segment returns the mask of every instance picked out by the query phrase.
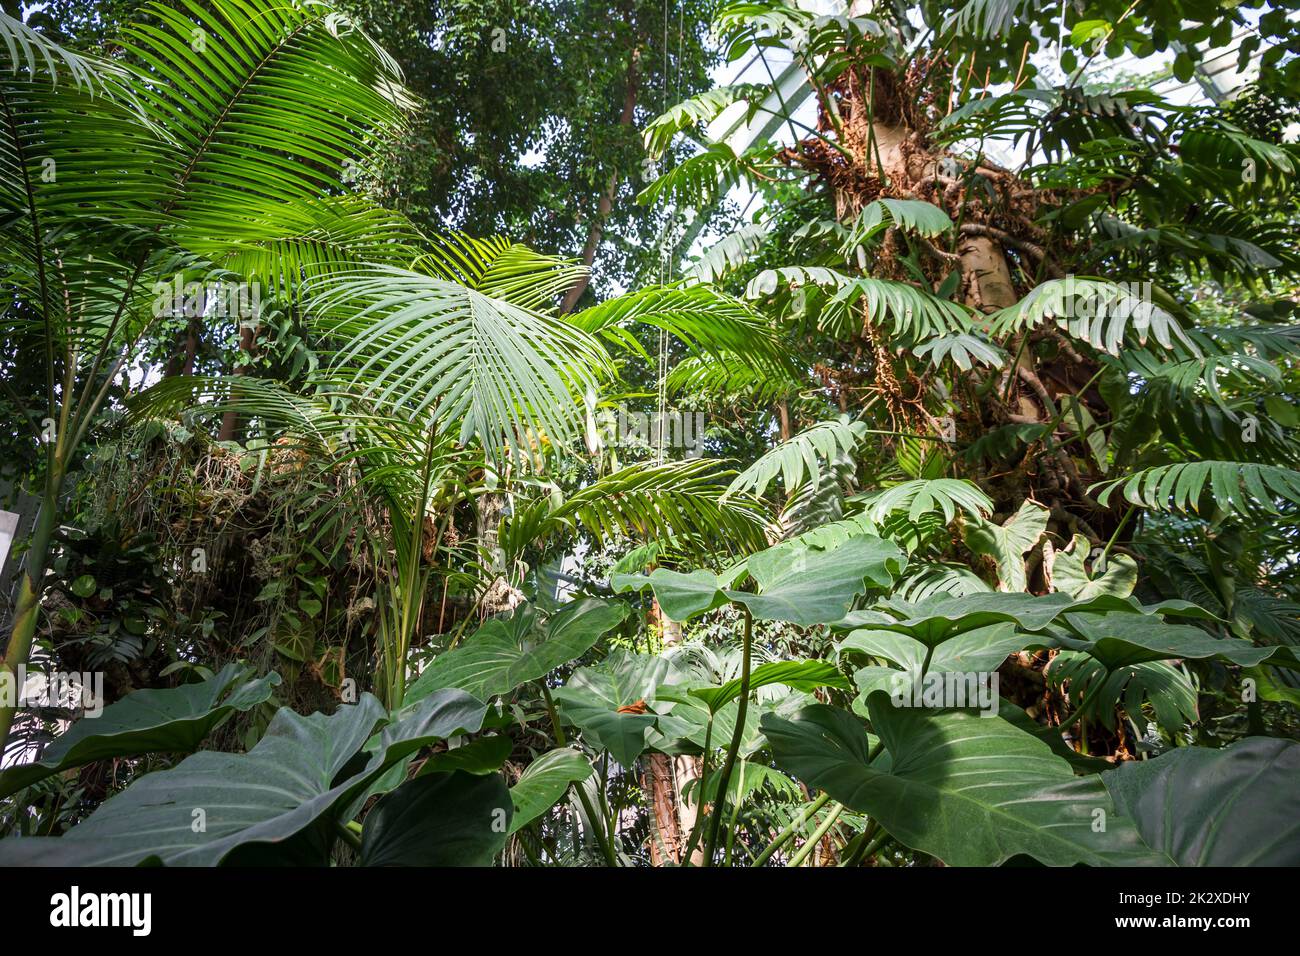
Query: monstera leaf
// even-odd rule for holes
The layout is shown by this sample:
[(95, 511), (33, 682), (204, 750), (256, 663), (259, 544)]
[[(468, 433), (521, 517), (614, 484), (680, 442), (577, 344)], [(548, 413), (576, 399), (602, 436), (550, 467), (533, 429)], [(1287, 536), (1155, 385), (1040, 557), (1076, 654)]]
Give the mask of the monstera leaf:
[(516, 610), (512, 616), (494, 619), (486, 623), (460, 646), (435, 658), (406, 693), (408, 702), (418, 700), (435, 690), (448, 687), (458, 688), (481, 700), (507, 694), (522, 684), (542, 678), (556, 668), (579, 657), (596, 644), (603, 635), (619, 625), (629, 612), (626, 604), (583, 597), (544, 619), (530, 604)]
[[(23, 838), (0, 841), (0, 865), (129, 865), (152, 861), (173, 865), (254, 864), (265, 861), (325, 865), (338, 813), (393, 764), (432, 742), (479, 729), (487, 707), (459, 690), (442, 690), (390, 717), (374, 697), (365, 693), (358, 704), (341, 706), (333, 715), (302, 716), (285, 707), (276, 714), (261, 741), (247, 754), (199, 752), (171, 769), (148, 774), (101, 805), (92, 815), (61, 838)], [(380, 733), (370, 752), (363, 749), (377, 729)]]
[(573, 748), (558, 748), (544, 754), (531, 763), (508, 793), (515, 809), (509, 832), (515, 832), (553, 807), (566, 793), (571, 783), (583, 781), (593, 773), (592, 768), (585, 755)]
[(460, 770), (419, 776), (383, 797), (366, 817), (362, 833), (361, 864), (367, 866), (490, 866), (495, 855), (505, 846), (513, 810), (510, 794), (500, 774), (474, 775)]
[(1089, 542), (1084, 536), (1076, 534), (1072, 539), (1070, 546), (1055, 555), (1051, 576), (1054, 588), (1082, 601), (1104, 594), (1126, 597), (1132, 593), (1138, 578), (1136, 562), (1128, 555), (1118, 554), (1109, 557), (1104, 570), (1099, 570), (1095, 563), (1091, 572), (1084, 563), (1090, 552)]
[(38, 762), (0, 771), (0, 799), (47, 777), (97, 760), (159, 752), (187, 753), (195, 749), (207, 734), (233, 712), (248, 710), (267, 700), (281, 679), (275, 672), (253, 680), (247, 680), (253, 668), (232, 662), (208, 680), (175, 688), (138, 690), (105, 708), (97, 718), (81, 718), (46, 748)]
[(565, 686), (553, 692), (555, 699), (560, 702), (562, 714), (598, 746), (606, 750), (624, 767), (630, 767), (645, 748), (647, 733), (655, 723), (655, 715), (646, 712), (658, 686), (665, 682), (670, 670), (670, 663), (662, 658), (619, 650), (597, 665), (577, 670)]
[(871, 740), (863, 723), (851, 714), (821, 705), (809, 706), (789, 720), (767, 715), (761, 723), (777, 765), (812, 787), (822, 789), (848, 808), (871, 815), (898, 841), (954, 865), (996, 865), (1023, 853), (1047, 865), (1102, 864), (1137, 865), (1169, 862), (1143, 845), (1134, 824), (1119, 814), (1099, 777), (1076, 778), (1068, 762), (1052, 753), (1047, 744), (997, 716), (982, 717), (971, 711), (894, 707), (887, 693), (876, 691), (868, 700), (872, 725), (882, 740), (884, 751), (873, 757)]
[(991, 557), (997, 565), (998, 589), (1005, 592), (1023, 592), (1027, 586), (1027, 576), (1024, 557), (1037, 543), (1046, 529), (1049, 510), (1034, 502), (1025, 500), (1017, 511), (1001, 525), (975, 516), (966, 527), (965, 540), (971, 551)]
[(1251, 736), (1220, 750), (1183, 746), (1151, 760), (1129, 762), (1101, 776), (1118, 809), (1133, 820), (1146, 843), (1180, 865), (1213, 866), (1300, 866), (1300, 767), (1300, 744), (1290, 740)]

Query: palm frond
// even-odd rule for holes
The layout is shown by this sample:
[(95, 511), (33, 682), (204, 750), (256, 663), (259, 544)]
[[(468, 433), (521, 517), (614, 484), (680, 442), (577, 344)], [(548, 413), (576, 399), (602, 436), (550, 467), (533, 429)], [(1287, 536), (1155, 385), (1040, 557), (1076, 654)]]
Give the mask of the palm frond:
[(1276, 500), (1300, 505), (1300, 471), (1277, 466), (1245, 462), (1223, 461), (1197, 461), (1152, 467), (1095, 486), (1098, 501), (1104, 504), (1117, 491), (1133, 505), (1157, 510), (1203, 513), (1210, 514), (1216, 508), (1243, 514), (1263, 511), (1277, 513)]
[(1043, 282), (1016, 304), (993, 313), (988, 320), (991, 333), (998, 336), (1021, 332), (1051, 322), (1101, 351), (1117, 356), (1130, 332), (1140, 345), (1145, 345), (1149, 336), (1166, 349), (1173, 348), (1175, 338), (1191, 351), (1196, 349), (1174, 316), (1152, 302), (1150, 296), (1135, 293), (1132, 289), (1106, 280), (1083, 277), (1068, 278)]
[(815, 489), (821, 480), (822, 462), (832, 463), (841, 452), (851, 454), (870, 432), (867, 424), (845, 418), (817, 423), (771, 449), (735, 478), (728, 490), (728, 495), (749, 492), (761, 497), (771, 481), (780, 475), (788, 493), (807, 483)]
[(443, 427), (458, 423), (461, 445), (477, 439), (495, 460), (507, 449), (518, 454), (545, 442), (562, 451), (581, 434), (585, 420), (581, 397), (614, 372), (600, 343), (576, 327), (460, 285), (402, 269), (374, 266), (369, 269), (324, 277), (308, 284), (309, 313), (320, 334), (338, 343), (333, 371), (381, 406), (403, 409), (414, 418), (429, 415)]
[(508, 557), (519, 557), (528, 546), (543, 546), (556, 537), (586, 533), (600, 546), (625, 536), (641, 542), (671, 542), (674, 549), (701, 554), (717, 554), (719, 548), (745, 554), (766, 545), (765, 522), (761, 507), (747, 495), (730, 495), (714, 462), (698, 460), (633, 465), (593, 481), (556, 505), (549, 497), (519, 504), (502, 521), (497, 539)]
[(973, 518), (985, 517), (993, 513), (994, 507), (988, 496), (973, 483), (964, 479), (935, 478), (904, 481), (891, 487), (857, 496), (853, 500), (863, 505), (865, 514), (874, 522), (881, 523), (892, 513), (905, 511), (909, 520), (916, 521), (924, 515), (937, 512), (942, 513), (945, 525), (952, 521), (959, 511)]
[(538, 312), (549, 313), (555, 309), (557, 300), (590, 270), (573, 260), (543, 255), (524, 245), (513, 243), (502, 237), (479, 239), (459, 233), (432, 238), (431, 247), (416, 260), (411, 269), (450, 282), (454, 282), (508, 303)]
[(599, 335), (632, 348), (644, 355), (644, 351), (624, 326), (633, 321), (664, 330), (697, 353), (744, 362), (762, 368), (780, 368), (786, 364), (786, 353), (770, 327), (749, 305), (707, 285), (662, 285), (647, 287), (612, 299), (565, 318), (568, 323), (590, 335)]

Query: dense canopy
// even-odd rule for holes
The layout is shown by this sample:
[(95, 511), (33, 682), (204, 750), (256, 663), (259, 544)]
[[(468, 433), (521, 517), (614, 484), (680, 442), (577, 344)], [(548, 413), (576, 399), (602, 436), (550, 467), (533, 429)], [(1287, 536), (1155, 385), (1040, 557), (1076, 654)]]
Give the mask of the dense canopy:
[(4, 648), (0, 669), (0, 865), (723, 866), (1180, 866), (1300, 864), (1300, 411), (1300, 33), (1296, 3), (1192, 0), (741, 2), (123, 0), (0, 11), (0, 487)]

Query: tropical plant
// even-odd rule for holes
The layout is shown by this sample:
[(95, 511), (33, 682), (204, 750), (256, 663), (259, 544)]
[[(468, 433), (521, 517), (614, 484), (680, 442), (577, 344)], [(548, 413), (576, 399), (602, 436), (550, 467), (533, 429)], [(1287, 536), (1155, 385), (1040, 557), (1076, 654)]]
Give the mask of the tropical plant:
[[(478, 117), (446, 140), (464, 163), (386, 208), (418, 162), (394, 160), (432, 107), (407, 90), (395, 61), (356, 19), (316, 0), (172, 0), (141, 6), (110, 46), (58, 44), (36, 19), (0, 14), (10, 64), (0, 73), (5, 405), (32, 434), (7, 436), (16, 484), (41, 490), (0, 674), (11, 688), (27, 664), (118, 669), (99, 717), (61, 700), (0, 700), (0, 863), (58, 865), (1051, 865), (1294, 865), (1300, 742), (1300, 440), (1296, 148), (1282, 126), (1295, 94), (1268, 81), (1225, 102), (1184, 105), (1097, 67), (1166, 50), (1180, 79), (1247, 25), (1239, 50), (1295, 80), (1294, 33), (1284, 3), (854, 3), (830, 15), (784, 0), (725, 3), (712, 12), (713, 51), (750, 64), (739, 81), (704, 90), (697, 75), (668, 100), (669, 65), (642, 63), (671, 10), (630, 4), (628, 29), (590, 83), (609, 92), (616, 141), (562, 187), (597, 197), (575, 260), (570, 227), (525, 228), (543, 197), (515, 197), (523, 165), (482, 180), (491, 144), (525, 150), (504, 117)], [(456, 176), (470, 183), (458, 220), (519, 225), (520, 239), (426, 231)], [(590, 276), (605, 256), (661, 266), (620, 295)], [(380, 24), (423, 80), (445, 75), (451, 53), (423, 61), (396, 17)], [(706, 60), (703, 13), (684, 6), (678, 62)], [(631, 129), (657, 172), (628, 210)], [(491, 11), (473, 4), (445, 35), (462, 58)], [(589, 137), (593, 105), (565, 87), (553, 102), (575, 102), (573, 139)], [(628, 237), (654, 227), (655, 242), (599, 253), (608, 228)], [(685, 445), (666, 419), (684, 412), (707, 422)], [(759, 212), (727, 226), (730, 199), (748, 190)], [(651, 117), (639, 82), (661, 79), (665, 109)], [(259, 294), (224, 308), (230, 287)], [(556, 152), (547, 176), (578, 161)]]

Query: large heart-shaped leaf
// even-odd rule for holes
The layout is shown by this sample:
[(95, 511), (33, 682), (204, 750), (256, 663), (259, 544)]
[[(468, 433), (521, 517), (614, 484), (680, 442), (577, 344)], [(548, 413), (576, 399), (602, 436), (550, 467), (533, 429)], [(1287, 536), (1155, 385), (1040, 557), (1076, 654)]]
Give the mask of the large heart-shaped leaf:
[(505, 846), (513, 808), (508, 788), (499, 774), (477, 775), (458, 770), (418, 776), (382, 798), (366, 817), (362, 833), (361, 864), (367, 866), (490, 866), (495, 855)]
[[(130, 865), (153, 859), (169, 865), (213, 865), (224, 862), (249, 864), (265, 860), (318, 865), (326, 863), (334, 821), (346, 807), (391, 765), (434, 741), (480, 728), (487, 707), (462, 692), (449, 689), (436, 692), (390, 719), (376, 699), (365, 693), (358, 704), (339, 707), (335, 714), (302, 716), (285, 707), (276, 714), (261, 741), (245, 755), (201, 751), (171, 769), (148, 774), (101, 805), (92, 815), (61, 838), (28, 838), (0, 841), (0, 863), (28, 865)], [(382, 727), (377, 742), (370, 739)]]
[(997, 716), (981, 716), (971, 711), (940, 711), (894, 706), (887, 694), (878, 690), (867, 699), (873, 727), (880, 735), (886, 751), (872, 760), (866, 727), (853, 715), (820, 705), (806, 708), (790, 720), (765, 715), (762, 725), (778, 765), (813, 787), (821, 788), (849, 808), (867, 813), (899, 841), (954, 865), (996, 865), (1022, 853), (1049, 865), (1152, 864), (1168, 861), (1144, 847), (1132, 822), (1120, 815), (1098, 777), (1075, 778), (1068, 762), (1052, 753), (1047, 744)]
[(674, 621), (683, 622), (728, 603), (717, 574), (706, 570), (697, 570), (687, 573), (660, 568), (648, 575), (617, 574), (611, 576), (611, 586), (616, 593), (651, 588), (664, 615)]
[(567, 605), (541, 622), (530, 606), (516, 611), (514, 615), (489, 621), (458, 647), (434, 659), (407, 692), (407, 700), (418, 700), (434, 690), (447, 687), (458, 688), (481, 700), (507, 694), (524, 683), (542, 678), (556, 668), (579, 657), (596, 644), (603, 635), (621, 623), (629, 612), (626, 604), (584, 597)]
[(889, 588), (906, 565), (906, 556), (894, 543), (872, 536), (853, 536), (825, 550), (797, 545), (779, 545), (748, 557), (747, 570), (758, 586), (758, 594), (737, 590), (724, 591), (730, 599), (746, 606), (756, 619), (784, 621), (803, 626), (834, 622), (844, 617), (857, 596), (864, 594), (871, 587)]
[(1300, 744), (1290, 740), (1252, 736), (1220, 750), (1184, 746), (1150, 760), (1129, 762), (1101, 776), (1120, 811), (1133, 819), (1147, 844), (1182, 865), (1211, 866), (1300, 866)]
[(544, 754), (530, 764), (509, 792), (515, 809), (509, 832), (515, 832), (553, 807), (566, 793), (570, 784), (587, 779), (593, 771), (585, 755), (573, 748), (558, 748)]
[(0, 799), (44, 778), (101, 759), (131, 756), (156, 752), (190, 753), (212, 729), (234, 711), (246, 711), (267, 700), (280, 679), (274, 672), (248, 681), (252, 668), (232, 662), (208, 680), (173, 688), (137, 690), (105, 708), (97, 718), (81, 718), (46, 748), (37, 762), (0, 771)]
[[(974, 673), (994, 670), (1010, 655), (1044, 639), (1019, 632), (1013, 622), (1002, 622), (971, 629), (951, 638), (932, 649), (929, 667), (932, 671)], [(890, 661), (909, 673), (920, 675), (929, 649), (925, 644), (906, 633), (880, 629), (860, 629), (852, 632), (838, 645), (840, 653), (857, 651)]]
[(1075, 534), (1069, 547), (1056, 553), (1052, 568), (1052, 584), (1056, 590), (1069, 594), (1077, 600), (1087, 600), (1102, 594), (1110, 594), (1125, 598), (1132, 593), (1137, 583), (1138, 571), (1136, 563), (1131, 557), (1121, 554), (1111, 555), (1103, 570), (1096, 565), (1089, 571), (1084, 562), (1090, 553), (1090, 544), (1084, 536)]
[(555, 699), (560, 702), (563, 715), (582, 730), (597, 746), (607, 750), (623, 767), (630, 767), (645, 748), (647, 733), (654, 724), (655, 716), (644, 711), (658, 686), (666, 680), (670, 670), (670, 663), (662, 658), (619, 650), (597, 665), (577, 670), (565, 686), (553, 692)]

